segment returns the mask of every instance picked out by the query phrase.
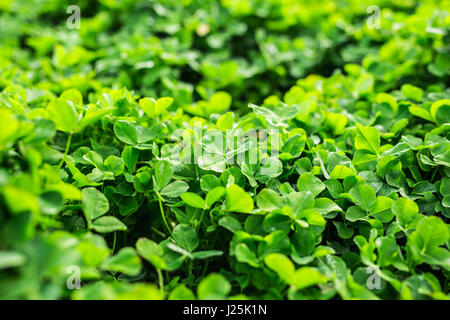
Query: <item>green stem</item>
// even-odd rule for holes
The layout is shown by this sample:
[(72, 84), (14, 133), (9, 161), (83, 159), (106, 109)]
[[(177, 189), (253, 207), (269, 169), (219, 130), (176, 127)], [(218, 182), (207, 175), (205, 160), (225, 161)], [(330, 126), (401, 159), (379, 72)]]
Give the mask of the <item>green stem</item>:
[(164, 233), (152, 226), (152, 227), (149, 228), (160, 236), (164, 238), (167, 236), (164, 234)]
[(63, 156), (58, 166), (58, 170), (61, 169), (62, 166), (67, 155), (68, 155), (71, 143), (72, 137), (72, 133), (70, 133), (67, 141), (65, 151)]
[(64, 211), (69, 210), (80, 210), (82, 209), (82, 205), (67, 205), (63, 206), (63, 209)]
[(162, 273), (160, 269), (156, 269), (158, 277), (160, 290), (163, 297), (164, 297), (164, 281)]
[(207, 270), (208, 266), (208, 262), (206, 259), (206, 262), (205, 262), (202, 274), (202, 277), (205, 277)]
[(198, 169), (196, 164), (194, 162), (195, 173), (197, 181), (198, 179), (199, 181), (198, 176)]
[(436, 168), (433, 173), (430, 181), (433, 182), (433, 181), (438, 170), (438, 168)]
[[(82, 140), (76, 143), (72, 144), (72, 146), (75, 150), (76, 149), (79, 147), (84, 146), (91, 141), (89, 139), (85, 139), (83, 140)], [(82, 137), (81, 139), (83, 139)]]
[(92, 226), (90, 218), (89, 218), (84, 210), (83, 211), (84, 215), (87, 225), (87, 229), (90, 230)]
[(190, 260), (188, 266), (188, 270), (189, 278), (192, 274), (193, 270), (193, 260)]
[(166, 228), (168, 231), (171, 236), (172, 234), (172, 232), (169, 226), (165, 216), (164, 211), (162, 204), (162, 200), (158, 192), (155, 192), (158, 198), (159, 206), (161, 215)]
[(112, 254), (114, 254), (116, 245), (117, 233), (115, 230), (114, 234), (113, 243)]
[(203, 210), (200, 217), (196, 230), (197, 229), (198, 232), (198, 228), (199, 229), (205, 213), (206, 211), (207, 210)]

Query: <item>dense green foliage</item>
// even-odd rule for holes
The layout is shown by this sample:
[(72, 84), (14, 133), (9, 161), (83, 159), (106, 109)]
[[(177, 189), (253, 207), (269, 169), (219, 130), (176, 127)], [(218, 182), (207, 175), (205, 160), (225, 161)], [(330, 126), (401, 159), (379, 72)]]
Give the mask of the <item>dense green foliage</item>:
[[(81, 11), (81, 28), (71, 30), (66, 25), (68, 1), (10, 0), (0, 2), (0, 299), (227, 299), (448, 299), (450, 260), (450, 100), (449, 1), (390, 1), (332, 0), (315, 1), (283, 0), (122, 0), (78, 1)], [(369, 27), (367, 9), (371, 4), (380, 6), (380, 28)], [(78, 267), (81, 271), (81, 288), (72, 290), (69, 286)]]

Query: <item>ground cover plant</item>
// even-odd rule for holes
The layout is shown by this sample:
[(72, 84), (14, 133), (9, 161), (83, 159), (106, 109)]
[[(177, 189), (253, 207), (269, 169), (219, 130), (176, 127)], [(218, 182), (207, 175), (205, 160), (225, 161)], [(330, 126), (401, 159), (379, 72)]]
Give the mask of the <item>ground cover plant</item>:
[[(449, 1), (322, 1), (272, 0), (147, 0), (53, 1), (11, 0), (0, 2), (0, 299), (448, 299), (450, 260), (450, 178)], [(80, 28), (72, 27), (72, 4), (80, 8)], [(381, 9), (376, 17), (368, 8)]]

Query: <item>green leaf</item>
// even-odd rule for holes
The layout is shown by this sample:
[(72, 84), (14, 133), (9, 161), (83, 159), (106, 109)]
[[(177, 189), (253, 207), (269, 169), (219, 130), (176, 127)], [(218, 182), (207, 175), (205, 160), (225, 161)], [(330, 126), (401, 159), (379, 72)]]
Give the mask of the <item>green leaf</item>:
[(238, 243), (235, 248), (235, 252), (236, 258), (239, 262), (246, 263), (253, 267), (258, 268), (260, 267), (259, 261), (258, 261), (254, 252), (249, 249), (247, 245), (243, 243)]
[(326, 215), (331, 212), (339, 211), (342, 212), (342, 210), (336, 203), (331, 200), (327, 198), (316, 198), (314, 204), (314, 209), (321, 213), (322, 215)]
[(111, 155), (105, 160), (104, 165), (104, 169), (109, 171), (113, 173), (115, 177), (116, 177), (122, 174), (124, 170), (124, 163), (123, 159), (113, 155)]
[(450, 236), (448, 227), (440, 218), (433, 216), (422, 219), (418, 224), (415, 231), (409, 236), (408, 241), (412, 241), (420, 248), (428, 251), (435, 247), (439, 246), (443, 244), (450, 239)]
[(298, 190), (301, 191), (308, 191), (312, 193), (315, 198), (318, 194), (319, 194), (325, 189), (325, 185), (323, 184), (321, 180), (314, 176), (310, 173), (303, 173), (299, 178), (297, 182)]
[(358, 204), (366, 211), (369, 211), (371, 207), (375, 205), (376, 201), (376, 197), (375, 192), (371, 186), (369, 185), (364, 185), (360, 184), (355, 186), (349, 191), (349, 193), (356, 202)]
[(82, 189), (82, 200), (83, 210), (88, 220), (92, 220), (97, 218), (105, 214), (109, 211), (109, 203), (106, 197), (101, 192), (96, 189), (92, 187)]
[(198, 195), (194, 193), (190, 192), (186, 192), (180, 195), (180, 196), (183, 201), (188, 205), (195, 208), (206, 209), (207, 205), (204, 199), (203, 199)]
[(199, 244), (199, 240), (196, 232), (193, 228), (188, 225), (184, 224), (178, 224), (174, 229), (172, 233), (172, 236), (176, 243), (183, 248), (190, 252), (192, 252), (197, 248)]
[(419, 107), (415, 105), (411, 105), (408, 109), (411, 114), (417, 117), (430, 121), (432, 121), (432, 117), (430, 113), (427, 109), (420, 107)]
[(281, 150), (282, 153), (288, 153), (294, 158), (299, 157), (303, 151), (305, 147), (306, 141), (306, 134), (296, 134), (291, 137), (286, 141)]
[(422, 101), (423, 94), (423, 90), (417, 87), (410, 84), (405, 84), (401, 87), (401, 91), (404, 96), (408, 99), (410, 99), (418, 102)]
[(221, 173), (221, 172), (225, 171), (226, 167), (226, 165), (225, 160), (223, 156), (218, 154), (204, 154), (198, 158), (198, 165), (201, 169), (209, 171), (213, 171)]
[(102, 233), (109, 233), (115, 231), (123, 231), (127, 230), (127, 226), (115, 217), (111, 216), (104, 216), (95, 220), (92, 224), (92, 228), (96, 231)]
[(139, 204), (137, 200), (134, 198), (124, 198), (119, 204), (119, 213), (123, 216), (127, 216), (133, 213), (139, 208)]
[(123, 149), (121, 156), (124, 161), (124, 164), (127, 168), (130, 173), (132, 173), (136, 170), (136, 166), (139, 155), (139, 151), (133, 147), (127, 146)]
[(390, 237), (381, 237), (376, 240), (376, 244), (378, 252), (378, 257), (377, 264), (382, 267), (390, 265), (394, 260), (395, 256), (397, 253), (399, 248), (398, 247), (394, 238)]
[(160, 123), (158, 123), (148, 128), (141, 126), (137, 126), (135, 127), (137, 135), (137, 140), (138, 144), (135, 148), (142, 150), (152, 149), (154, 145), (145, 145), (145, 143), (154, 139), (158, 137), (159, 136), (163, 135), (164, 130), (164, 126)]
[(54, 191), (48, 191), (40, 195), (38, 199), (41, 212), (41, 213), (45, 214), (54, 215), (58, 213), (61, 209), (64, 203), (63, 198), (60, 192)]
[(442, 99), (444, 100), (439, 100), (434, 102), (431, 106), (430, 111), (430, 113), (433, 119), (436, 123), (440, 125), (441, 124), (450, 123), (450, 99)]
[(398, 198), (392, 205), (391, 209), (396, 218), (399, 225), (401, 227), (405, 230), (409, 229), (411, 224), (415, 221), (418, 215), (419, 209), (415, 202), (406, 198)]
[(200, 180), (200, 185), (203, 191), (208, 192), (217, 187), (221, 186), (221, 183), (219, 178), (214, 175), (210, 174), (206, 174), (202, 176)]
[(270, 189), (264, 189), (257, 195), (256, 200), (257, 206), (261, 209), (267, 211), (277, 210), (278, 209), (282, 206), (283, 202), (282, 198), (274, 191)]
[(193, 259), (207, 259), (213, 257), (220, 256), (224, 253), (222, 251), (218, 250), (206, 250), (204, 251), (198, 251), (193, 253), (192, 255)]
[(116, 106), (99, 108), (98, 105), (94, 105), (96, 106), (88, 106), (86, 111), (83, 117), (79, 122), (76, 129), (77, 131), (90, 125), (104, 117), (106, 115), (117, 109), (117, 107), (114, 107)]
[(345, 223), (338, 221), (334, 221), (333, 223), (335, 226), (337, 230), (339, 237), (343, 239), (349, 239), (353, 236), (354, 232), (354, 231), (351, 227), (347, 227), (345, 224)]
[(372, 74), (368, 73), (362, 73), (357, 79), (354, 84), (354, 95), (359, 96), (369, 93), (373, 91), (374, 81), (374, 77)]
[(205, 199), (206, 204), (208, 208), (212, 207), (213, 204), (221, 199), (225, 194), (225, 188), (224, 188), (220, 186), (219, 187), (215, 187), (215, 188), (209, 191)]
[(192, 291), (183, 284), (180, 284), (175, 287), (175, 288), (169, 295), (168, 299), (171, 300), (195, 300), (195, 296)]
[(340, 282), (347, 282), (348, 278), (348, 273), (346, 263), (344, 260), (334, 255), (328, 254), (319, 260), (319, 271), (327, 277), (336, 279), (335, 280), (336, 285)]
[(4, 251), (0, 252), (0, 270), (4, 269), (17, 267), (21, 266), (25, 264), (27, 260), (27, 257), (23, 254), (19, 252), (9, 251)]
[(345, 179), (348, 177), (357, 175), (355, 169), (342, 165), (336, 165), (330, 174), (330, 178), (335, 179)]
[(450, 233), (447, 225), (439, 218), (434, 216), (430, 216), (422, 219), (418, 223), (415, 231), (408, 235), (408, 239), (407, 243), (408, 253), (411, 253), (411, 256), (414, 261), (419, 264), (423, 262), (445, 266), (446, 268), (450, 268), (450, 254), (446, 248), (438, 248), (442, 245), (450, 240)]
[(287, 283), (292, 283), (292, 281), (295, 277), (295, 269), (294, 265), (289, 258), (282, 254), (278, 253), (269, 253), (264, 259), (265, 264), (271, 269), (277, 273), (279, 277)]
[(226, 211), (245, 213), (250, 213), (254, 209), (254, 205), (252, 197), (240, 187), (234, 184), (232, 184), (226, 188)]
[(287, 201), (288, 205), (292, 208), (293, 215), (297, 217), (301, 215), (302, 212), (308, 209), (310, 209), (314, 207), (314, 197), (312, 193), (308, 191), (304, 191), (300, 192), (291, 192), (287, 197)]
[(443, 196), (450, 195), (450, 178), (448, 177), (446, 177), (441, 180), (440, 188), (440, 192)]
[(345, 218), (350, 221), (353, 222), (360, 220), (368, 220), (369, 216), (367, 212), (361, 208), (357, 206), (352, 206), (348, 208), (345, 214)]
[(378, 93), (376, 97), (376, 101), (378, 105), (381, 105), (381, 108), (378, 106), (382, 111), (386, 111), (384, 116), (390, 115), (394, 115), (397, 113), (398, 109), (398, 105), (396, 100), (392, 95), (382, 92), (383, 93)]
[(352, 164), (356, 167), (370, 164), (378, 159), (378, 156), (371, 151), (363, 149), (361, 150), (357, 150), (354, 155), (352, 160)]
[(65, 99), (63, 100), (68, 100), (72, 102), (76, 105), (82, 105), (83, 103), (83, 98), (81, 93), (79, 90), (72, 88), (74, 89), (69, 89), (62, 92), (60, 96), (60, 98)]
[(293, 279), (290, 284), (294, 286), (296, 290), (299, 290), (310, 286), (327, 282), (329, 279), (318, 271), (318, 270), (308, 267), (302, 267), (296, 271)]
[(345, 130), (346, 126), (348, 122), (348, 118), (344, 115), (339, 113), (327, 112), (326, 115), (324, 122), (324, 125), (332, 129), (332, 134), (335, 135), (341, 135)]
[(251, 187), (253, 187), (257, 186), (257, 183), (254, 177), (254, 172), (250, 166), (244, 162), (243, 161), (240, 165), (242, 170), (242, 174), (246, 176), (248, 180)]
[(231, 290), (231, 284), (227, 281), (225, 277), (220, 274), (215, 273), (211, 273), (200, 282), (197, 289), (197, 295), (199, 300), (218, 300), (225, 299)]
[(7, 185), (4, 189), (3, 192), (5, 200), (9, 208), (13, 214), (17, 214), (29, 211), (37, 215), (39, 211), (39, 205), (38, 198), (34, 195), (26, 190)]
[(159, 115), (166, 111), (169, 106), (173, 103), (174, 99), (170, 97), (163, 97), (156, 100), (155, 109), (155, 115)]
[(376, 200), (375, 204), (370, 209), (370, 214), (377, 219), (384, 223), (390, 222), (394, 216), (394, 215), (391, 210), (391, 207), (394, 201), (390, 198), (383, 196), (380, 196), (376, 198)]
[(209, 100), (208, 111), (207, 113), (222, 113), (227, 110), (228, 110), (231, 104), (232, 99), (231, 95), (227, 92), (223, 91), (219, 91), (215, 93), (214, 93)]
[(0, 108), (0, 126), (3, 130), (0, 130), (0, 151), (15, 140), (15, 137), (18, 132), (20, 128), (20, 122), (16, 118), (12, 112), (8, 109)]
[(257, 177), (267, 176), (268, 177), (273, 178), (277, 177), (282, 173), (283, 169), (282, 163), (277, 158), (273, 157), (267, 157), (269, 158), (264, 158), (261, 162), (260, 168), (259, 168), (257, 173)]
[(269, 232), (274, 232), (278, 230), (288, 233), (290, 230), (292, 222), (292, 218), (289, 216), (275, 211), (271, 213), (270, 213), (264, 218), (263, 223), (263, 227), (266, 232), (271, 233)]
[(450, 253), (447, 249), (439, 247), (435, 247), (427, 251), (423, 258), (425, 263), (427, 263), (431, 265), (435, 265), (444, 267), (447, 271), (450, 267)]
[[(33, 143), (46, 142), (50, 140), (55, 136), (56, 132), (56, 126), (51, 120), (38, 118), (33, 120), (34, 126), (34, 131), (29, 136), (24, 139), (27, 142)], [(4, 134), (3, 131), (0, 135), (0, 146), (2, 143), (3, 137), (2, 139), (1, 135), (9, 136), (18, 128), (14, 122), (15, 119), (9, 117), (5, 119), (5, 126), (0, 123), (0, 127), (6, 128), (6, 122), (8, 126), (8, 130), (4, 129)], [(0, 117), (2, 116), (0, 113)]]
[(183, 181), (177, 180), (167, 185), (162, 189), (160, 193), (162, 196), (171, 197), (177, 197), (184, 193), (189, 189), (189, 185)]
[(377, 128), (371, 127), (365, 127), (359, 126), (357, 132), (355, 140), (355, 147), (357, 151), (363, 149), (371, 151), (377, 154), (381, 153), (380, 152), (380, 134)]
[(66, 165), (69, 169), (71, 173), (73, 178), (76, 182), (79, 187), (90, 186), (97, 186), (101, 184), (99, 183), (91, 181), (87, 176), (86, 176), (73, 164), (69, 161), (66, 160)]
[(135, 276), (140, 273), (141, 269), (141, 262), (134, 249), (130, 247), (126, 247), (121, 249), (118, 253), (113, 256), (107, 258), (103, 261), (101, 266), (103, 270), (107, 270), (113, 272), (120, 272), (126, 274), (130, 276)]
[(70, 133), (73, 132), (78, 122), (79, 118), (78, 114), (75, 107), (71, 101), (67, 101), (63, 99), (56, 99), (49, 103), (47, 110), (52, 121), (55, 123), (57, 130)]
[(312, 228), (298, 228), (292, 237), (292, 242), (293, 248), (299, 255), (304, 257), (309, 256), (312, 254), (317, 243), (315, 232)]
[(151, 118), (155, 116), (156, 114), (155, 109), (156, 101), (152, 98), (148, 98), (146, 97), (139, 100), (139, 105), (144, 111), (147, 116)]
[(223, 131), (229, 130), (232, 129), (234, 122), (235, 119), (234, 114), (233, 112), (228, 112), (224, 114), (218, 119), (218, 120), (216, 124), (217, 128)]
[(114, 132), (117, 138), (121, 141), (125, 143), (133, 146), (137, 145), (138, 141), (137, 131), (135, 127), (129, 122), (125, 120), (119, 120), (114, 123)]
[(103, 159), (94, 151), (88, 151), (83, 157), (84, 160), (97, 168), (101, 170), (103, 169)]
[(158, 163), (155, 169), (154, 179), (155, 183), (154, 188), (156, 191), (160, 191), (163, 188), (169, 183), (173, 176), (173, 170), (171, 164), (167, 161), (164, 160), (159, 162)]
[(222, 217), (218, 222), (219, 225), (234, 233), (238, 231), (241, 231), (242, 229), (241, 223), (236, 219), (231, 216), (227, 215), (227, 216)]
[(136, 243), (136, 249), (139, 255), (151, 263), (152, 263), (155, 268), (163, 270), (167, 270), (167, 265), (164, 259), (163, 260), (164, 251), (158, 244), (153, 241), (146, 238), (140, 238)]

